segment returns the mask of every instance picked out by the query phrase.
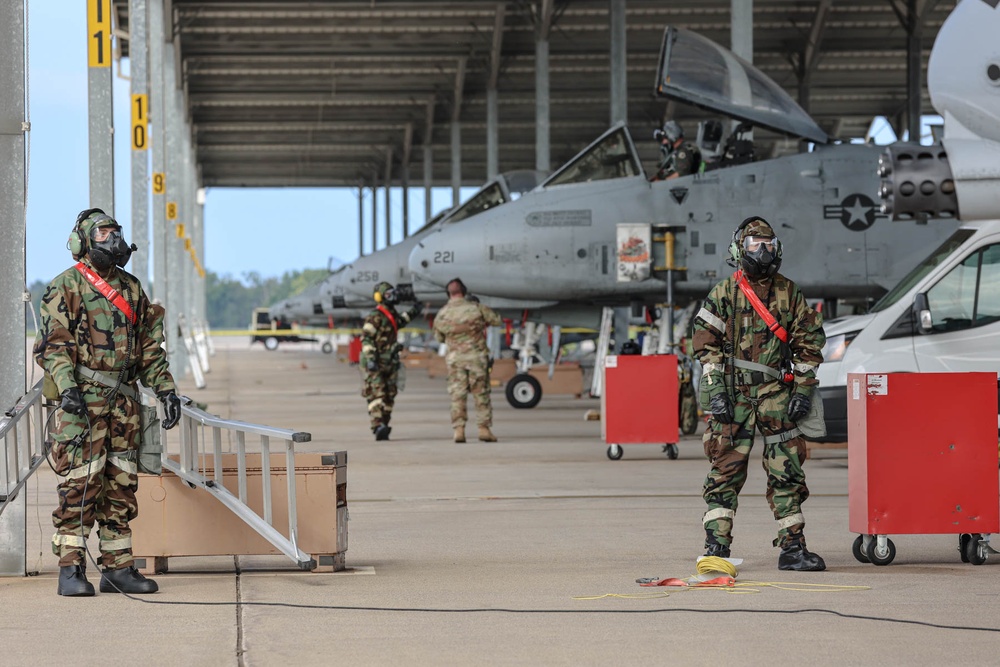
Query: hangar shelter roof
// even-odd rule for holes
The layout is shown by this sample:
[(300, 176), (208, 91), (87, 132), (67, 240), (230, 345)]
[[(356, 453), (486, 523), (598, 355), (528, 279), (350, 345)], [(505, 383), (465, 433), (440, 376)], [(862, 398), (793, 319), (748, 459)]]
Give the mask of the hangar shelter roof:
[[(553, 169), (580, 151), (610, 125), (610, 0), (467, 0), (459, 2), (363, 0), (164, 0), (165, 30), (178, 49), (175, 59), (195, 137), (197, 157), (204, 186), (352, 186), (381, 184), (386, 173), (399, 180), (405, 160), (411, 185), (423, 183), (422, 145), (433, 147), (433, 184), (450, 185), (450, 121), (461, 120), (462, 185), (478, 185), (487, 180), (486, 99), (491, 77), (496, 77), (500, 172), (535, 167), (535, 43), (538, 30), (549, 30), (550, 152)], [(882, 115), (901, 126), (907, 104), (906, 79), (907, 9), (912, 6), (920, 17), (924, 68), (937, 31), (956, 2), (952, 0), (754, 0), (753, 63), (799, 100), (801, 72), (809, 71), (808, 111), (830, 136), (844, 138), (864, 136), (875, 116)], [(666, 25), (692, 29), (723, 45), (730, 45), (731, 0), (626, 0), (628, 123), (643, 157), (652, 163), (657, 153), (651, 132), (670, 116), (687, 128), (690, 137), (704, 111), (655, 98), (654, 87), (660, 44)], [(758, 129), (758, 153), (777, 154), (799, 150), (796, 142)], [(129, 1), (112, 0), (120, 34), (129, 33)], [(923, 112), (932, 111), (923, 75)], [(127, 57), (128, 41), (123, 38), (120, 51)]]

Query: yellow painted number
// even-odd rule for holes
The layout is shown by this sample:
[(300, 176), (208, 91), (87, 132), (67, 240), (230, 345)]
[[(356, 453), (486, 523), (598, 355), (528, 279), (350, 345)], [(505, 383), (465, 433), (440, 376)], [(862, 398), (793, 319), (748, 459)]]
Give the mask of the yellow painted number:
[(162, 172), (154, 172), (152, 179), (152, 189), (154, 194), (161, 195), (165, 193), (165, 174)]
[(147, 137), (148, 123), (147, 112), (148, 96), (145, 94), (132, 94), (132, 148), (135, 150), (147, 150)]
[(110, 0), (88, 0), (88, 67), (110, 67), (112, 58), (111, 49), (111, 15)]
[(183, 239), (185, 236), (185, 225), (182, 223), (177, 223), (176, 228), (176, 237), (179, 239)]
[(168, 220), (175, 220), (177, 217), (177, 204), (174, 202), (168, 202), (166, 205), (166, 216)]

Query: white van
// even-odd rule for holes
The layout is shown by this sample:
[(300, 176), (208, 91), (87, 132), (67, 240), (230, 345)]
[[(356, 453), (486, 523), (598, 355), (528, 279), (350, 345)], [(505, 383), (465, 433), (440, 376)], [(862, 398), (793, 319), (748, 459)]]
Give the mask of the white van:
[(848, 373), (1000, 371), (1000, 219), (965, 224), (915, 268), (864, 315), (834, 319), (825, 323), (826, 343), (818, 373), (828, 433), (825, 441), (835, 442), (847, 440), (846, 381)]

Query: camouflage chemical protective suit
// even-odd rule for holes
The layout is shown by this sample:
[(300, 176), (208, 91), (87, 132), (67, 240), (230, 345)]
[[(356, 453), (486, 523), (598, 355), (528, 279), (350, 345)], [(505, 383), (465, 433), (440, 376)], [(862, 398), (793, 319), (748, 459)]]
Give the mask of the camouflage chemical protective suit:
[(808, 306), (798, 286), (778, 272), (773, 277), (749, 280), (754, 292), (788, 333), (794, 379), (790, 385), (759, 372), (733, 366), (728, 350), (733, 350), (738, 359), (763, 365), (777, 371), (782, 363), (781, 342), (768, 328), (730, 276), (712, 290), (694, 322), (694, 353), (705, 369), (700, 388), (702, 406), (708, 411), (708, 400), (717, 392), (728, 391), (736, 417), (730, 425), (711, 418), (702, 442), (712, 467), (704, 483), (703, 495), (708, 507), (703, 520), (706, 531), (706, 548), (711, 551), (713, 545), (730, 546), (739, 493), (747, 478), (747, 467), (756, 428), (764, 435), (763, 465), (767, 475), (766, 497), (780, 528), (774, 545), (783, 547), (793, 539), (805, 546), (803, 534), (804, 522), (801, 505), (809, 495), (802, 466), (806, 443), (786, 412), (790, 397), (796, 393), (811, 397), (817, 382), (814, 371), (821, 362), (825, 338), (820, 315)]
[[(164, 309), (150, 303), (137, 278), (114, 265), (100, 273), (86, 256), (80, 260), (99, 275), (130, 303), (137, 319), (134, 325), (74, 267), (63, 272), (49, 284), (41, 302), (41, 326), (33, 349), (37, 363), (51, 376), (59, 393), (78, 386), (87, 405), (87, 418), (56, 409), (52, 455), (57, 473), (62, 476), (57, 488), (59, 505), (52, 515), (56, 531), (51, 544), (61, 566), (86, 565), (83, 538), (89, 534), (96, 520), (99, 525), (100, 564), (111, 571), (133, 565), (129, 521), (137, 516), (136, 492), (138, 483), (136, 457), (140, 427), (138, 404), (119, 390), (111, 401), (111, 389), (78, 374), (78, 365), (117, 378), (124, 367), (123, 386), (135, 387), (136, 380), (159, 393), (176, 390), (162, 346)], [(94, 222), (88, 218), (80, 229), (89, 238)], [(87, 434), (88, 419), (92, 429)]]
[[(410, 322), (415, 315), (412, 310), (401, 313), (397, 312), (394, 305), (382, 303), (365, 318), (362, 329), (362, 346), (360, 360), (360, 367), (363, 372), (363, 385), (361, 394), (368, 402), (367, 407), (373, 432), (381, 425), (389, 426), (395, 397), (398, 389), (399, 354), (402, 346), (398, 343), (398, 330)], [(374, 370), (368, 368), (370, 359), (376, 361)]]
[(501, 317), (487, 306), (459, 297), (451, 297), (435, 316), (433, 328), (435, 339), (447, 345), (446, 361), (448, 366), (448, 390), (451, 400), (450, 416), (453, 428), (463, 428), (467, 421), (467, 397), (471, 393), (476, 406), (478, 427), (488, 427), (492, 426), (492, 413), (489, 376), (489, 354), (486, 344), (486, 327), (501, 325)]

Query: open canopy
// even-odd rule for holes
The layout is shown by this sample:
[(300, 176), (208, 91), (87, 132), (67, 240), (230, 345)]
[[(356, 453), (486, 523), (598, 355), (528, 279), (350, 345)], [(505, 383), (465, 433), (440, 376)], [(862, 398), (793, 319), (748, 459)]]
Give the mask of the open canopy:
[(829, 137), (800, 106), (775, 82), (752, 65), (725, 48), (696, 33), (668, 26), (664, 33), (658, 68), (656, 89), (659, 96), (684, 102), (765, 128), (818, 143), (828, 143)]

